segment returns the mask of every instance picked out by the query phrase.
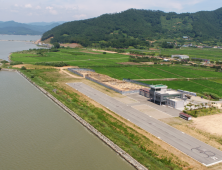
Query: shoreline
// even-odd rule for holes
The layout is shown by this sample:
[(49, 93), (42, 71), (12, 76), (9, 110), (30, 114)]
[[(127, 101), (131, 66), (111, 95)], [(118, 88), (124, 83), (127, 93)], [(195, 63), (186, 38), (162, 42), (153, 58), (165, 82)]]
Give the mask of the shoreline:
[(12, 54), (11, 52), (8, 56), (8, 61), (11, 62), (11, 54)]
[(100, 132), (95, 128), (70, 109), (58, 100), (48, 92), (34, 83), (28, 77), (18, 70), (8, 69), (4, 69), (4, 71), (15, 71), (27, 80), (44, 94), (51, 100), (57, 104), (60, 107), (74, 118), (90, 131), (92, 133), (95, 135), (102, 141), (107, 145), (119, 155), (123, 158), (134, 167), (139, 170), (148, 170), (146, 167), (141, 164), (127, 153), (123, 150), (117, 145), (115, 144), (109, 139)]

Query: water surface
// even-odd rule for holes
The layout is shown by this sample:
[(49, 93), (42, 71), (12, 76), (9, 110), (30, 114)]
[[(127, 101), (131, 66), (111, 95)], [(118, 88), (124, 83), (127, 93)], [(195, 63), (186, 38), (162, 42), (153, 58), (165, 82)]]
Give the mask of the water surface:
[[(110, 148), (78, 122), (49, 99), (42, 93), (19, 74), (14, 72), (10, 72), (0, 71), (0, 169), (3, 170), (133, 170), (133, 167), (119, 156)], [(29, 49), (33, 44), (30, 45), (23, 42), (5, 41), (2, 45), (0, 40), (0, 58), (6, 59), (10, 52), (20, 50)]]

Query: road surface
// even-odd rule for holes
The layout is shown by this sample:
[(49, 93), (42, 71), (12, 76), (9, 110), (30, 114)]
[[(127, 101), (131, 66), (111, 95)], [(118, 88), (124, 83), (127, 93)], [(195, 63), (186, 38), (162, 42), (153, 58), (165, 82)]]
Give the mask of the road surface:
[(222, 151), (221, 151), (194, 138), (172, 127), (141, 112), (126, 104), (122, 103), (115, 99), (89, 86), (83, 83), (66, 83), (70, 86), (92, 99), (97, 102), (106, 107), (110, 110), (121, 116), (126, 119), (150, 133), (167, 143), (189, 156), (206, 166), (210, 166), (222, 162)]

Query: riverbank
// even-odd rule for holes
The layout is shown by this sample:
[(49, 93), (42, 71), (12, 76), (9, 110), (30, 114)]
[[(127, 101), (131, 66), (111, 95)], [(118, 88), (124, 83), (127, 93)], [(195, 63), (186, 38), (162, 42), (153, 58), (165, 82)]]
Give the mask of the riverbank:
[(49, 98), (73, 117), (77, 120), (84, 126), (89, 130), (95, 135), (98, 137), (111, 148), (128, 162), (132, 165), (139, 170), (149, 170), (133, 158), (127, 153), (115, 144), (105, 136), (92, 126), (87, 122), (80, 117), (66, 106), (49, 93), (45, 90), (37, 85), (33, 82), (25, 75), (18, 70), (17, 72), (21, 75), (31, 83), (43, 93)]
[[(165, 147), (166, 144), (160, 144), (163, 143), (151, 135), (147, 133), (141, 132), (142, 130), (126, 120), (117, 116), (116, 114), (110, 111), (106, 108), (103, 108), (94, 102), (88, 99), (77, 91), (73, 91), (73, 89), (66, 85), (67, 82), (80, 81), (89, 81), (82, 79), (76, 79), (56, 69), (30, 69), (32, 70), (21, 71), (33, 82), (42, 88), (53, 96), (81, 118), (87, 122), (105, 136), (116, 145), (120, 147), (124, 152), (129, 154), (129, 155), (147, 168), (158, 170), (167, 169), (181, 169), (185, 167), (191, 167), (186, 160), (187, 158), (181, 155), (182, 154), (177, 151), (176, 157), (171, 151), (174, 148), (169, 149), (170, 145)], [(52, 92), (56, 88), (56, 93)], [(178, 152), (180, 155), (182, 156), (178, 156)], [(194, 161), (190, 161), (193, 163)], [(152, 140), (148, 139), (151, 138)]]

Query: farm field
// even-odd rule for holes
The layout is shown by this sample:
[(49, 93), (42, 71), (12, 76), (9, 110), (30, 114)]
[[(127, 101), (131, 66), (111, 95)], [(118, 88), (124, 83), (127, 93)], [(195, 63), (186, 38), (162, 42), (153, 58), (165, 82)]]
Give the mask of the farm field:
[(100, 52), (96, 52), (84, 51), (81, 49), (60, 49), (60, 51), (58, 52), (45, 52), (42, 56), (41, 54), (23, 53), (13, 53), (11, 56), (11, 60), (14, 61), (20, 61), (24, 63), (25, 64), (34, 64), (37, 62), (62, 62), (60, 61), (66, 62), (66, 63), (71, 65), (86, 66), (90, 66), (111, 65), (117, 65), (117, 63), (122, 62), (127, 62), (128, 60), (128, 56), (120, 54), (114, 54), (108, 53), (104, 54)]
[(148, 52), (153, 52), (157, 55), (161, 54), (164, 55), (173, 55), (177, 54), (186, 55), (190, 56), (190, 58), (198, 58), (214, 60), (222, 60), (222, 49), (204, 48), (203, 49), (199, 48), (183, 47), (182, 47), (178, 49), (165, 49), (147, 50), (129, 49), (125, 51), (131, 52), (130, 51)]
[(193, 70), (194, 67), (189, 67), (173, 66), (125, 66), (95, 67), (91, 66), (90, 68), (93, 69), (97, 72), (102, 74), (106, 74), (114, 78), (121, 79), (125, 78), (136, 79), (154, 79), (175, 78), (182, 78), (180, 79), (187, 78), (222, 78), (222, 73), (208, 70)]
[(198, 48), (192, 48), (184, 47), (180, 49), (165, 49), (161, 50), (161, 54), (172, 55), (176, 54), (187, 55), (191, 57), (189, 58), (200, 58), (214, 60), (221, 60), (222, 58), (222, 49), (205, 48), (202, 49)]
[[(211, 68), (195, 67), (191, 66), (175, 65), (168, 66), (164, 65), (156, 65), (148, 66), (144, 65), (140, 66), (134, 65), (124, 65), (118, 64), (124, 62), (128, 62), (129, 56), (121, 54), (115, 53), (109, 53), (103, 54), (103, 52), (96, 51), (92, 51), (88, 49), (68, 49), (60, 48), (58, 52), (51, 52), (47, 50), (43, 53), (38, 53), (34, 51), (26, 51), (13, 53), (11, 57), (11, 61), (19, 61), (25, 64), (34, 64), (37, 62), (60, 62), (62, 61), (72, 66), (78, 66), (84, 68), (90, 68), (94, 70), (98, 73), (105, 74), (111, 77), (122, 80), (123, 78), (130, 79), (156, 79), (177, 78), (183, 80), (177, 81), (149, 81), (144, 83), (153, 84), (165, 84), (169, 86), (169, 88), (178, 89), (195, 92), (201, 94), (204, 92), (208, 92), (216, 94), (222, 97), (222, 72), (215, 72), (215, 69)], [(180, 51), (186, 52), (190, 50), (193, 54), (197, 54), (202, 55), (202, 51), (207, 53), (205, 54), (211, 56), (210, 53), (219, 55), (222, 51), (222, 50), (218, 49), (202, 49), (186, 48), (182, 48), (182, 50), (173, 49), (171, 50), (168, 49), (163, 51), (165, 52)], [(185, 78), (190, 78), (190, 81), (186, 81)], [(207, 80), (204, 78), (210, 78)]]

